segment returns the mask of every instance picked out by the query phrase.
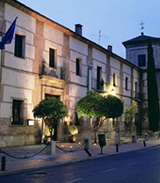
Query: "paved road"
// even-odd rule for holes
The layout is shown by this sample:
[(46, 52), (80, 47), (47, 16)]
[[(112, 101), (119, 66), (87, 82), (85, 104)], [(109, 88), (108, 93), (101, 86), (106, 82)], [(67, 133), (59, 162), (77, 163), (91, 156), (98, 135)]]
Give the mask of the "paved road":
[(0, 177), (0, 182), (3, 183), (83, 183), (141, 183), (160, 183), (160, 146), (159, 146), (148, 149), (145, 149), (140, 151), (136, 151), (128, 153), (119, 154), (95, 159), (77, 163), (74, 163), (56, 166), (51, 167), (32, 171), (28, 171), (14, 174), (2, 175)]

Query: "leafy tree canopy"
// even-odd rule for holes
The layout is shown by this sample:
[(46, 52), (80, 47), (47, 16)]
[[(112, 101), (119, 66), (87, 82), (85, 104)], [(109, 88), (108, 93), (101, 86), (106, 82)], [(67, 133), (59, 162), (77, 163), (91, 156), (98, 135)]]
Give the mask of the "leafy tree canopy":
[(62, 118), (68, 115), (68, 110), (67, 108), (59, 99), (55, 98), (47, 98), (43, 100), (33, 109), (33, 113), (34, 117), (39, 117), (52, 119), (55, 122), (57, 122)]
[(110, 95), (107, 96), (107, 98), (105, 98), (98, 93), (97, 92), (89, 91), (88, 91), (86, 96), (80, 100), (77, 104), (76, 109), (76, 111), (79, 117), (84, 116), (88, 118), (91, 117), (98, 117), (115, 118), (121, 116), (123, 112), (123, 105), (122, 101), (118, 98), (114, 96)]
[(136, 102), (133, 102), (132, 105), (128, 106), (124, 111), (124, 114), (126, 123), (131, 123), (133, 119), (134, 118), (136, 113), (137, 113), (137, 106)]
[(78, 117), (79, 117), (83, 116), (88, 118), (93, 117), (102, 117), (103, 115), (103, 111), (102, 109), (104, 105), (104, 97), (102, 97), (99, 93), (92, 91), (88, 91), (86, 96), (79, 100), (79, 101), (76, 106), (76, 110)]
[(113, 119), (121, 116), (123, 112), (123, 102), (118, 98), (112, 95), (108, 95), (106, 99), (105, 97), (105, 101), (104, 112), (106, 118), (113, 118)]

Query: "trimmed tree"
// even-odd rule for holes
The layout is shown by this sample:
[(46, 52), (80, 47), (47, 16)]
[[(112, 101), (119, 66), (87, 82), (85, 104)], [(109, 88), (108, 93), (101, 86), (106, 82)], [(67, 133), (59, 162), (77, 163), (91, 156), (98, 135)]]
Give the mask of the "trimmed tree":
[(36, 117), (43, 118), (45, 123), (48, 127), (50, 132), (51, 140), (53, 140), (53, 130), (56, 124), (57, 125), (59, 121), (59, 120), (68, 115), (68, 110), (67, 108), (59, 99), (55, 98), (47, 98), (43, 100), (33, 109), (33, 113), (34, 117)]
[(129, 126), (129, 127), (131, 131), (131, 127), (134, 126), (133, 123), (133, 119), (134, 119), (137, 112), (138, 111), (136, 102), (133, 102), (132, 105), (129, 106), (124, 110), (124, 114), (126, 125)]
[[(79, 101), (76, 106), (76, 111), (78, 115), (78, 117), (85, 116), (85, 117), (90, 119), (90, 125), (94, 133), (94, 143), (96, 143), (97, 142), (96, 135), (98, 129), (103, 122), (106, 118), (113, 118), (113, 122), (115, 118), (117, 118), (122, 115), (123, 111), (123, 104), (121, 100), (114, 96), (110, 95), (109, 94), (107, 98), (102, 97), (99, 93), (91, 91), (88, 91), (86, 96)], [(97, 116), (98, 122), (93, 125), (93, 118)], [(104, 117), (103, 119), (102, 121), (102, 117)]]
[(148, 99), (148, 114), (149, 126), (150, 130), (154, 132), (158, 130), (159, 116), (159, 106), (158, 89), (156, 77), (155, 70), (155, 66), (153, 54), (153, 50), (152, 45), (150, 39), (148, 42), (148, 57), (147, 74), (147, 81)]
[[(94, 133), (94, 143), (97, 143), (96, 133), (102, 122), (101, 117), (105, 116), (104, 115), (103, 113), (104, 101), (104, 97), (102, 97), (99, 93), (92, 91), (88, 91), (86, 96), (79, 100), (79, 101), (76, 106), (76, 112), (79, 118), (83, 116), (87, 118), (89, 118), (90, 124), (91, 127)], [(93, 118), (96, 117), (98, 118), (98, 122), (93, 124)]]
[(105, 97), (105, 101), (104, 114), (106, 118), (112, 118), (113, 120), (113, 125), (115, 122), (115, 118), (116, 118), (120, 117), (123, 113), (123, 102), (118, 98), (112, 95), (108, 95), (106, 99)]

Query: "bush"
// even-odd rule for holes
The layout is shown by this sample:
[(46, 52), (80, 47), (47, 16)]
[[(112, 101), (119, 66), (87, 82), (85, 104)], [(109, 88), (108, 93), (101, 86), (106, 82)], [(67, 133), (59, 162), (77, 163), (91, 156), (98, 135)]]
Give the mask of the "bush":
[(68, 127), (68, 130), (69, 134), (74, 135), (78, 134), (78, 128), (74, 125), (72, 125)]

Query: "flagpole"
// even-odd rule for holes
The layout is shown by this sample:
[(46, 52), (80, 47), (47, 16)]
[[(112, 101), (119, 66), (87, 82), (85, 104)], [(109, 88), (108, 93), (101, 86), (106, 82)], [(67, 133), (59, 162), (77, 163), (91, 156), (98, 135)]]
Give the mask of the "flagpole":
[[(0, 48), (0, 79), (1, 77), (1, 69), (2, 57), (2, 50)], [(2, 40), (2, 36), (0, 36), (0, 42)]]

